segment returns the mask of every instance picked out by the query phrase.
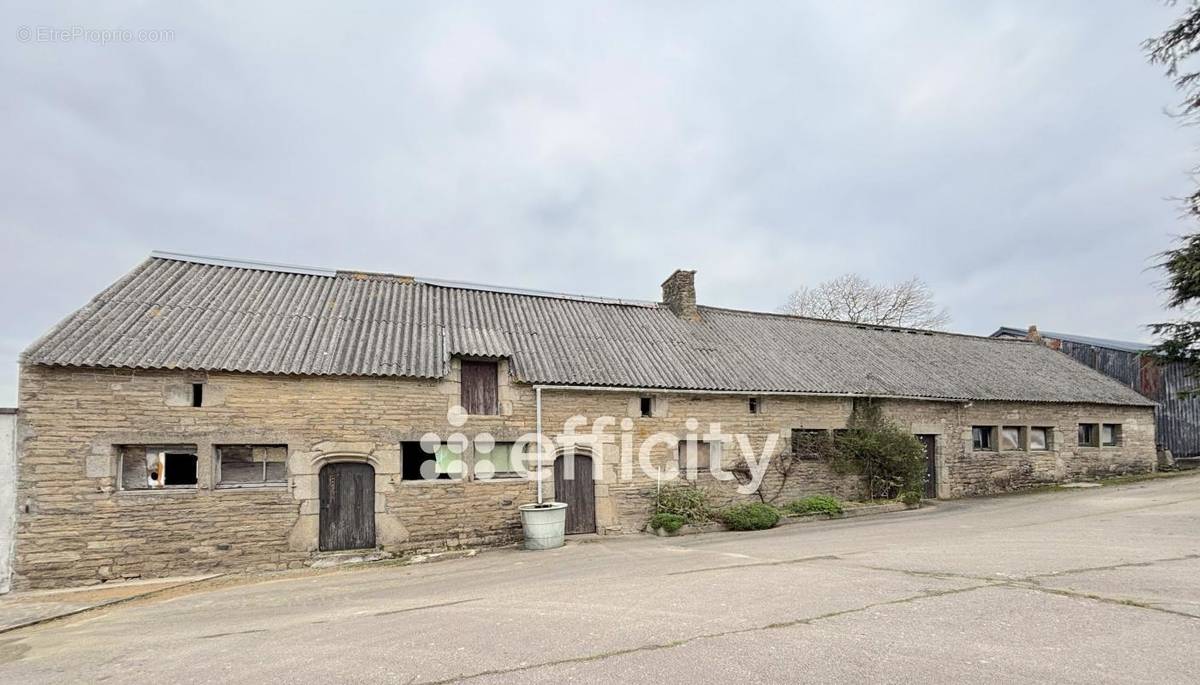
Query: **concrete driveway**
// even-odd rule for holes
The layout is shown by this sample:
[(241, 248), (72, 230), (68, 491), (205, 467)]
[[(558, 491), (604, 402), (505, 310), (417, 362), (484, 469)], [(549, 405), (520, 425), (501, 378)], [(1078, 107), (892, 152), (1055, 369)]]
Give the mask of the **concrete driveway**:
[(128, 604), (0, 636), (0, 681), (9, 682), (441, 682), (468, 679), (472, 682), (782, 682), (816, 677), (834, 681), (924, 681), (1195, 682), (1200, 663), (1200, 478), (1188, 476), (1106, 488), (943, 503), (937, 509), (751, 533), (723, 533), (672, 539), (629, 537), (535, 553), (507, 549), (438, 564), (366, 568), (329, 574), (271, 580)]

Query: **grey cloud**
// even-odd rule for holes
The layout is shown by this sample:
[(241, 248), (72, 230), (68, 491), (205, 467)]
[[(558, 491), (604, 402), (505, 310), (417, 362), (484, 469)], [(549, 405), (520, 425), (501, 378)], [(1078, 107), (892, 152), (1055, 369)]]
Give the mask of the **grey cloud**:
[(156, 248), (405, 273), (644, 299), (656, 298), (658, 282), (676, 266), (699, 269), (699, 297), (709, 304), (771, 310), (795, 287), (852, 270), (880, 280), (922, 275), (952, 310), (954, 329), (984, 334), (1005, 323), (1140, 340), (1144, 324), (1162, 316), (1149, 259), (1184, 229), (1166, 196), (1186, 191), (1193, 137), (1161, 113), (1176, 97), (1165, 77), (1145, 64), (1137, 43), (1167, 25), (1175, 10), (1150, 3), (897, 3), (611, 4), (585, 9), (573, 4), (388, 4), (352, 9), (290, 2), (270, 10), (196, 5), (29, 4), (6, 11), (10, 38), (21, 25), (174, 28), (174, 41), (151, 44), (43, 44), (0, 38), (0, 64), (8, 95), (0, 105), (5, 154), (0, 164), (0, 303), (9, 321), (0, 335), (0, 405), (15, 401), (15, 357), (31, 340)]

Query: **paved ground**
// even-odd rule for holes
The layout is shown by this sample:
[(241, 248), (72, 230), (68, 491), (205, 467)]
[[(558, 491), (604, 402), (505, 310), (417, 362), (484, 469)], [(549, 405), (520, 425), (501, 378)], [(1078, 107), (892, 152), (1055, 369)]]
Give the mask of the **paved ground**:
[(143, 600), (0, 635), (0, 681), (7, 682), (422, 682), (654, 682), (921, 681), (1196, 682), (1200, 661), (1200, 479), (1192, 476), (1108, 488), (945, 503), (932, 510), (752, 533), (723, 533), (668, 540), (639, 536), (536, 553), (508, 550), (438, 564), (383, 567), (283, 579)]
[(40, 622), (138, 598), (214, 577), (214, 575), (154, 580), (142, 580), (79, 588), (13, 593), (0, 596), (0, 633)]

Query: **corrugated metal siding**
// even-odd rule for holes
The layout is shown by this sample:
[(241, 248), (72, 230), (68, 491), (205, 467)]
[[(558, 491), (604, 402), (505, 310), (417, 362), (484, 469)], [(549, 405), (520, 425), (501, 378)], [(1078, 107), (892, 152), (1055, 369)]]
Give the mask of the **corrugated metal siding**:
[(967, 336), (864, 327), (785, 316), (701, 307), (700, 322), (682, 321), (663, 306), (452, 287), (387, 276), (271, 270), (152, 257), (28, 349), (24, 361), (52, 365), (213, 370), (283, 374), (442, 377), (451, 356), (510, 357), (513, 376), (523, 382), (634, 387), (884, 395), (952, 399), (1145, 404), (1144, 398), (1100, 374), (1082, 369), (1057, 353), (1033, 344)]
[(1196, 380), (1188, 377), (1186, 365), (1178, 363), (1158, 364), (1152, 358), (1138, 353), (1111, 349), (1060, 339), (1061, 351), (1073, 359), (1116, 380), (1156, 402), (1156, 427), (1158, 443), (1177, 457), (1190, 457), (1200, 455), (1200, 398), (1179, 398), (1180, 391), (1196, 388)]

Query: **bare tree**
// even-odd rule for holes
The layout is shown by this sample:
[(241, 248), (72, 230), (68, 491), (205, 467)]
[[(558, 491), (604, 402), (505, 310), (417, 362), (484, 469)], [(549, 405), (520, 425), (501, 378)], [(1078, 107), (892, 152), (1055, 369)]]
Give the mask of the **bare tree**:
[(889, 284), (876, 284), (857, 274), (845, 274), (810, 288), (806, 286), (794, 291), (780, 310), (786, 313), (810, 317), (881, 325), (933, 329), (943, 329), (950, 321), (948, 309), (938, 306), (928, 285), (915, 276), (905, 281)]

